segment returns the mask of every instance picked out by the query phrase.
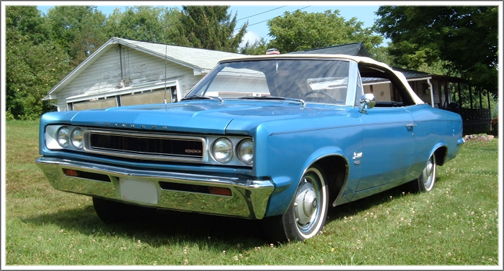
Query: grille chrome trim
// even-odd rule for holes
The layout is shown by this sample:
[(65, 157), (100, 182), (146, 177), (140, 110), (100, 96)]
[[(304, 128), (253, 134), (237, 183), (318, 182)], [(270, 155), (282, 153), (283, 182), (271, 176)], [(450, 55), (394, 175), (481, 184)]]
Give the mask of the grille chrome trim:
[[(88, 129), (83, 132), (84, 142), (84, 151), (90, 153), (141, 160), (169, 161), (188, 162), (204, 162), (207, 154), (206, 149), (206, 138), (200, 137), (173, 135), (168, 134), (166, 135), (154, 133), (128, 131), (128, 132), (105, 130)], [(172, 150), (179, 142), (186, 146), (182, 147), (187, 154), (166, 151), (162, 152), (149, 151), (147, 145), (147, 149), (138, 149), (137, 146), (131, 146), (134, 141), (141, 141), (142, 139), (144, 144), (160, 144), (164, 141), (169, 144)], [(124, 142), (117, 142), (104, 146), (92, 146), (92, 136), (99, 136), (116, 140), (119, 139)], [(201, 149), (189, 145), (197, 145), (201, 144)], [(119, 146), (118, 148), (111, 145)]]

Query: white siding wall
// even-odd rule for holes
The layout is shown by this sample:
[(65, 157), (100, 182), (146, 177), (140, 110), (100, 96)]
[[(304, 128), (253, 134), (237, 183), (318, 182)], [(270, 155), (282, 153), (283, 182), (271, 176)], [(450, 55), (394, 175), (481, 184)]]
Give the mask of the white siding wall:
[(119, 52), (117, 50), (117, 45), (109, 47), (106, 52), (78, 76), (56, 94), (57, 95), (58, 105), (61, 110), (66, 110), (66, 99), (69, 97), (84, 94), (92, 95), (109, 90), (114, 89), (118, 83), (117, 79), (120, 78)]
[(165, 64), (166, 66), (166, 78), (174, 78), (188, 75), (192, 76), (194, 70), (169, 61), (164, 61), (163, 59), (129, 48), (122, 47), (126, 49), (123, 52), (123, 63), (126, 67), (124, 73), (124, 77), (130, 77), (132, 84), (139, 84), (151, 82), (158, 82), (164, 78), (165, 78)]
[[(153, 84), (161, 82), (165, 76), (165, 65), (166, 67), (166, 78), (174, 80), (178, 79), (183, 97), (204, 75), (194, 76), (192, 69), (180, 65), (139, 51), (122, 45), (123, 77), (130, 79), (132, 89), (139, 85)], [(60, 110), (67, 110), (67, 98), (83, 94), (87, 96), (100, 95), (120, 90), (117, 87), (121, 79), (120, 55), (118, 45), (113, 45), (89, 66), (77, 77), (56, 93)]]
[(181, 97), (178, 97), (178, 100), (181, 100), (192, 88), (196, 83), (204, 77), (204, 74), (195, 76), (193, 75), (191, 70), (191, 75), (188, 75), (183, 78), (179, 81), (179, 85), (180, 89)]

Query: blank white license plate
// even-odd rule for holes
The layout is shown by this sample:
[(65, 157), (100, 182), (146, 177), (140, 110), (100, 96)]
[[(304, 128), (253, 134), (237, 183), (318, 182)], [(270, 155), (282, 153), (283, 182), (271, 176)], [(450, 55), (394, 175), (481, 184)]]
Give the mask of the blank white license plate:
[(158, 204), (158, 192), (156, 184), (152, 182), (126, 178), (122, 178), (124, 179), (120, 179), (120, 187), (121, 197), (126, 200), (130, 200), (140, 202), (154, 204)]

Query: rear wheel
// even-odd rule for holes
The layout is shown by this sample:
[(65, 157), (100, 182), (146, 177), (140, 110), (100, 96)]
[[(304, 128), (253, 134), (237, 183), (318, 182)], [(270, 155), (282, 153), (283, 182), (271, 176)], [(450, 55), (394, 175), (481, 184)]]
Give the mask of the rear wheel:
[(283, 215), (266, 219), (267, 225), (265, 229), (266, 233), (277, 241), (303, 241), (316, 235), (323, 227), (326, 219), (328, 206), (328, 190), (323, 173), (316, 167), (310, 167), (303, 176), (297, 188), (294, 198), (286, 212)]
[(108, 223), (115, 223), (133, 221), (139, 222), (140, 221), (146, 221), (151, 219), (154, 217), (156, 210), (155, 208), (151, 208), (127, 204), (115, 201), (108, 200), (103, 198), (93, 197), (93, 202), (94, 208), (98, 216), (103, 222)]
[(412, 183), (413, 192), (428, 192), (432, 190), (436, 181), (436, 167), (437, 169), (435, 154), (432, 154), (428, 161), (426, 163), (418, 179), (414, 180)]

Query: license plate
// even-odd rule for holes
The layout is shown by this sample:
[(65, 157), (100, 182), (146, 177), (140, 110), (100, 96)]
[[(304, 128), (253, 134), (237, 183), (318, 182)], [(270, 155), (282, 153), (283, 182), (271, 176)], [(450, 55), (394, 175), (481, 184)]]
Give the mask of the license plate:
[(145, 203), (156, 204), (158, 203), (158, 192), (156, 184), (152, 182), (140, 180), (132, 179), (125, 178), (120, 180), (120, 190), (122, 199)]

